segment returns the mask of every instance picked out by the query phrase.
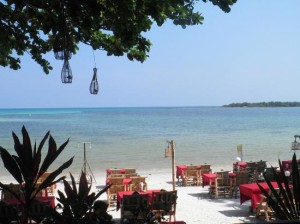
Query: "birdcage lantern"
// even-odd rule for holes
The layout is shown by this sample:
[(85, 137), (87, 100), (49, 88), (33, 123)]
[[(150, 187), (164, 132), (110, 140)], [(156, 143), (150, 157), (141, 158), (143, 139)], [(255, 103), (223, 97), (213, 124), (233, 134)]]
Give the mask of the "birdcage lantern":
[(297, 138), (300, 139), (300, 135), (295, 135), (294, 137), (295, 139), (293, 143), (292, 141), (292, 145), (291, 150), (300, 150), (300, 142), (297, 142)]
[(73, 77), (72, 72), (68, 59), (64, 59), (64, 62), (63, 67), (61, 73), (61, 79), (62, 83), (72, 83), (72, 81)]
[(67, 59), (70, 60), (72, 56), (72, 53), (70, 51), (66, 50), (64, 50), (60, 51), (54, 52), (55, 59), (59, 60), (63, 60)]
[(93, 76), (92, 80), (90, 84), (90, 93), (94, 95), (98, 94), (99, 89), (99, 85), (97, 79), (97, 70), (96, 66), (93, 70)]

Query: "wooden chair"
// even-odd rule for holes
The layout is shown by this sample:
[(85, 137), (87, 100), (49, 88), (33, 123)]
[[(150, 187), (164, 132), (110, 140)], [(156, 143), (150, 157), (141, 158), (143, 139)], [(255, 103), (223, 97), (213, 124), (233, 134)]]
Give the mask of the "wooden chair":
[(210, 197), (213, 198), (213, 197), (218, 198), (222, 195), (225, 199), (226, 196), (230, 196), (228, 197), (232, 198), (232, 188), (233, 190), (232, 178), (229, 177), (229, 171), (224, 171), (220, 172), (216, 172), (216, 177), (215, 182), (211, 183), (210, 187), (209, 188)]
[[(271, 218), (274, 218), (275, 216), (274, 212), (269, 205), (268, 205), (266, 196), (262, 194), (260, 196), (260, 201), (257, 203), (256, 218), (258, 218), (263, 215), (264, 215), (266, 222), (269, 222)], [(275, 189), (280, 196), (280, 189), (278, 188), (279, 189)], [(273, 197), (273, 193), (272, 195), (270, 190), (270, 196)]]
[(202, 164), (200, 169), (201, 171), (201, 176), (203, 174), (207, 174), (211, 173), (211, 165), (209, 164), (203, 164), (203, 166)]
[(176, 190), (174, 191), (168, 191), (152, 192), (152, 212), (160, 216), (168, 215), (169, 217), (169, 221), (171, 221), (173, 215), (173, 221), (176, 221), (176, 210), (177, 196), (177, 192)]
[(245, 184), (249, 183), (249, 173), (246, 171), (237, 171), (235, 172), (236, 176), (233, 179), (233, 187), (232, 191), (234, 192), (235, 198), (237, 198), (237, 193), (239, 189), (239, 185), (241, 184)]
[[(15, 184), (11, 183), (10, 184), (6, 184), (6, 188), (7, 187), (21, 198), (23, 195), (21, 191), (21, 188), (19, 184)], [(2, 190), (1, 199), (8, 199), (15, 198), (12, 193), (11, 193), (7, 190), (4, 189)]]
[(191, 186), (193, 185), (200, 186), (201, 178), (201, 171), (196, 169), (192, 170), (194, 169), (188, 169), (184, 171), (183, 172), (183, 185), (186, 186)]
[[(39, 196), (48, 196), (49, 194), (54, 196), (55, 192), (55, 184), (49, 187), (46, 187), (48, 188), (44, 190), (46, 191), (40, 191), (43, 193), (39, 193)], [(42, 183), (51, 173), (52, 172), (47, 172), (49, 171), (45, 172), (39, 179), (38, 177), (37, 183), (38, 185), (42, 184)]]
[(121, 191), (125, 191), (125, 185), (123, 184), (119, 185), (113, 184), (107, 191), (107, 198), (108, 206), (110, 206), (115, 203), (117, 202), (117, 193)]
[(131, 177), (131, 182), (130, 187), (129, 187), (131, 191), (146, 191), (147, 189), (146, 177), (140, 177), (136, 176), (138, 177)]
[(126, 220), (131, 223), (135, 223), (135, 220), (145, 220), (146, 217), (149, 211), (149, 194), (141, 194), (135, 193), (131, 195), (125, 195), (123, 196), (123, 200), (121, 206), (121, 223), (122, 223)]
[(40, 223), (46, 216), (50, 214), (50, 209), (51, 207), (50, 202), (42, 202), (35, 200), (32, 204), (30, 210), (32, 221), (33, 219), (36, 223)]
[(119, 185), (123, 185), (123, 177), (108, 177), (107, 180), (107, 184), (110, 183), (108, 184)]
[(13, 223), (11, 222), (14, 221), (18, 221), (18, 210), (17, 205), (14, 205), (8, 204), (2, 201), (0, 201), (0, 223), (7, 224)]

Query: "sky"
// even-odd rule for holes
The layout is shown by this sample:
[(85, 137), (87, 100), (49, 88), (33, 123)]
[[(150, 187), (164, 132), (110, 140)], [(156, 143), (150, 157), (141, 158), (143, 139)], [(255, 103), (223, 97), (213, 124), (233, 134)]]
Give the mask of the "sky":
[(149, 57), (144, 63), (129, 61), (126, 56), (122, 57), (107, 56), (105, 51), (95, 51), (96, 65), (98, 69), (98, 80), (100, 87), (99, 95), (90, 95), (89, 88), (93, 73), (94, 63), (92, 48), (80, 44), (80, 51), (70, 59), (73, 76), (73, 84), (62, 84), (60, 74), (64, 62), (54, 59), (53, 53), (46, 55), (54, 68), (47, 76), (43, 71), (27, 54), (22, 59), (21, 70), (14, 71), (8, 68), (0, 67), (0, 108), (55, 108), (78, 107), (144, 107), (167, 106), (220, 106), (231, 103), (246, 102), (279, 101), (300, 101), (300, 0), (271, 0), (237, 0), (230, 13), (226, 13), (210, 3), (200, 3), (196, 6), (204, 17), (204, 24), (183, 29), (168, 22), (161, 27), (153, 26), (151, 30), (144, 35), (151, 40), (152, 45)]

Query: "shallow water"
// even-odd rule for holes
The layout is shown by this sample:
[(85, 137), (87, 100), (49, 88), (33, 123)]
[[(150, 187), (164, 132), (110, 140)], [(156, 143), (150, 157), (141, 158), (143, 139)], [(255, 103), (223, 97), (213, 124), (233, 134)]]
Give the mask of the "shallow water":
[[(88, 165), (92, 172), (105, 172), (105, 168), (122, 167), (135, 167), (140, 170), (146, 171), (150, 170), (169, 169), (171, 165), (171, 158), (164, 158), (164, 151), (167, 146), (167, 140), (176, 140), (176, 164), (194, 164), (209, 163), (217, 169), (231, 167), (237, 156), (237, 144), (243, 144), (243, 161), (250, 161), (265, 160), (276, 166), (278, 158), (283, 160), (292, 158), (291, 143), (294, 135), (300, 133), (300, 108), (234, 108), (212, 107), (160, 107), (158, 108), (80, 108), (58, 109), (0, 109), (0, 145), (14, 154), (12, 134), (13, 130), (22, 140), (21, 129), (24, 124), (31, 137), (32, 142), (41, 140), (45, 133), (49, 130), (59, 146), (70, 137), (70, 141), (65, 150), (50, 169), (55, 167), (75, 155), (74, 162), (69, 170), (73, 173), (79, 173), (83, 166), (84, 146), (83, 142), (85, 142)], [(9, 175), (5, 169), (0, 169), (0, 176)]]

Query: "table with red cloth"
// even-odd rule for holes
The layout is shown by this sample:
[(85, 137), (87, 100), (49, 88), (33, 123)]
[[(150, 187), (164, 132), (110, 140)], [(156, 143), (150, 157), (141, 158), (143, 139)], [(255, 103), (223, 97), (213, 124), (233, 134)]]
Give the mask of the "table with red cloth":
[(244, 170), (247, 166), (248, 165), (247, 162), (235, 162), (237, 163), (233, 163), (233, 168), (234, 172), (236, 170)]
[[(206, 186), (215, 181), (217, 174), (215, 173), (210, 173), (208, 174), (202, 174), (202, 187)], [(233, 172), (229, 172), (229, 177), (234, 178), (236, 177), (236, 174)]]
[[(176, 167), (176, 178), (178, 179), (183, 177), (183, 173), (186, 169), (187, 171), (187, 165), (179, 165), (177, 166)], [(197, 169), (201, 169), (201, 165), (197, 165), (196, 167)]]
[[(257, 204), (260, 200), (260, 196), (262, 193), (257, 184), (257, 183), (252, 183), (250, 184), (242, 184), (239, 186), (240, 192), (240, 202), (241, 204), (248, 200), (251, 200), (251, 204), (252, 210), (257, 208)], [(266, 182), (262, 182), (258, 184), (260, 184), (266, 191), (269, 191), (269, 187), (267, 183)], [(278, 186), (277, 182), (271, 182), (271, 183), (274, 188), (278, 188)]]
[[(53, 196), (48, 196), (46, 197), (36, 197), (36, 201), (37, 200), (41, 202), (49, 202), (51, 207), (54, 208), (55, 208), (55, 197)], [(8, 198), (0, 200), (4, 202), (5, 202), (9, 204), (20, 204), (20, 202), (15, 198)]]
[[(282, 161), (282, 166), (284, 170), (291, 170), (292, 168), (292, 160), (284, 160), (286, 161)], [(300, 158), (298, 161), (297, 159), (297, 164), (300, 164)]]
[[(123, 199), (124, 195), (131, 195), (136, 191), (122, 191), (117, 193), (117, 210), (119, 210), (121, 206)], [(138, 193), (142, 195), (148, 194), (149, 196), (149, 203), (153, 202), (152, 201), (152, 192), (158, 192), (162, 190), (148, 190), (139, 192)]]
[[(127, 192), (129, 190), (129, 186), (132, 180), (131, 178), (123, 178), (123, 181), (122, 179), (124, 186), (125, 184), (125, 188)], [(109, 180), (107, 177), (106, 182), (106, 184), (109, 184)]]

